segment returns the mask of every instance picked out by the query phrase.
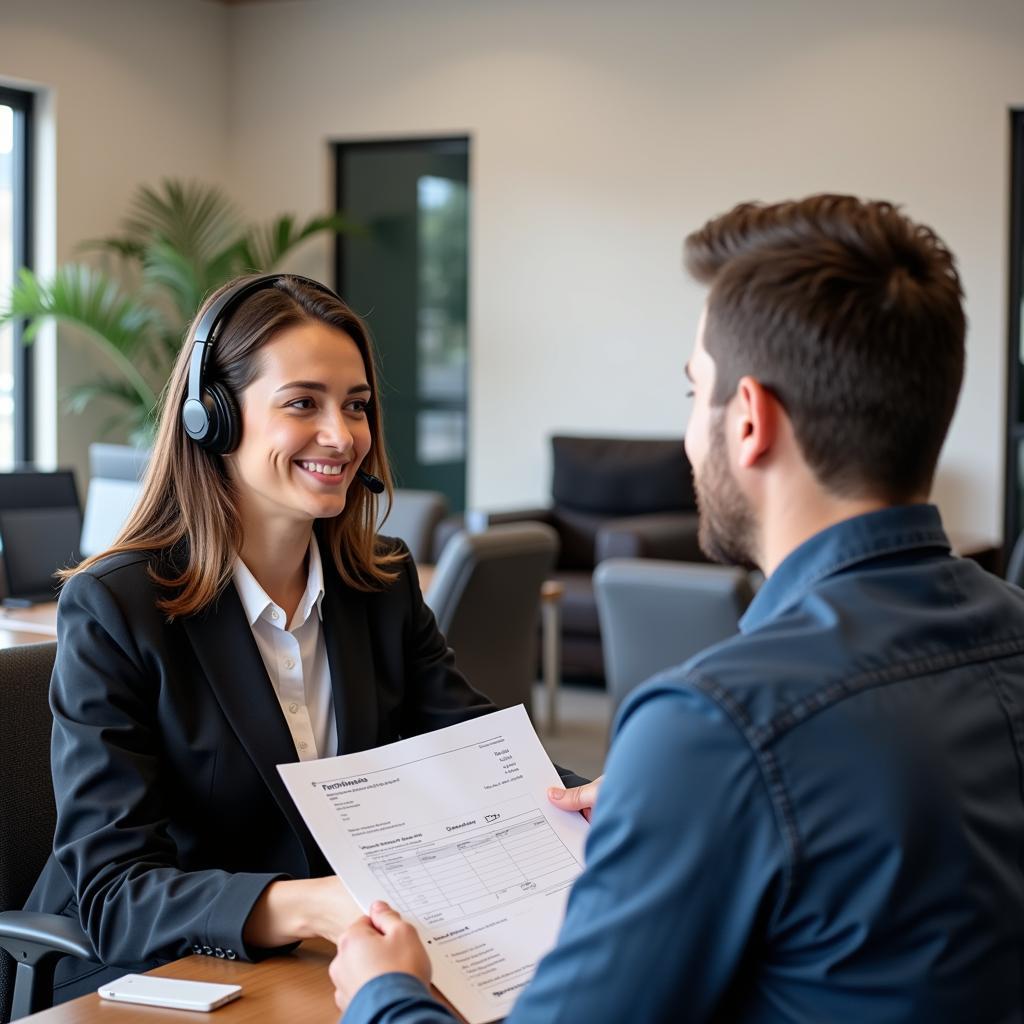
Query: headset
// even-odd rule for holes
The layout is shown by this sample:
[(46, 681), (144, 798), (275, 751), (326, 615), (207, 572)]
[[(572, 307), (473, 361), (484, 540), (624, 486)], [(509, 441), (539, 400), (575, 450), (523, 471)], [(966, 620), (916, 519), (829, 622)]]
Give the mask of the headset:
[[(204, 313), (195, 330), (189, 366), (187, 393), (181, 412), (182, 425), (188, 437), (202, 448), (214, 454), (224, 455), (236, 450), (241, 438), (241, 415), (237, 400), (228, 387), (220, 381), (205, 381), (211, 353), (224, 326), (243, 302), (257, 292), (274, 288), (286, 280), (295, 281), (338, 301), (342, 301), (334, 291), (320, 282), (298, 275), (269, 274), (243, 280), (217, 298)], [(356, 476), (372, 493), (379, 494), (385, 490), (384, 481), (360, 469)]]

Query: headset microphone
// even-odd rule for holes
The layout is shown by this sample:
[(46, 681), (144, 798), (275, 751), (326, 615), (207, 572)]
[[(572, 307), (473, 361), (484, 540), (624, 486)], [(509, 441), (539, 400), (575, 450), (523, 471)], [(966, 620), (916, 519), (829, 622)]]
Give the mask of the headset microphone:
[(359, 480), (368, 490), (374, 494), (382, 494), (385, 490), (385, 484), (381, 479), (361, 469), (357, 471), (356, 475)]

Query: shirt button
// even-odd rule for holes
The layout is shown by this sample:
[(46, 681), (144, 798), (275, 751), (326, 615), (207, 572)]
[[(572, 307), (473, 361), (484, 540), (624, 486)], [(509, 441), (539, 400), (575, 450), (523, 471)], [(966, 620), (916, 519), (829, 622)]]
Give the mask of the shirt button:
[(227, 949), (225, 952), (226, 959), (232, 960), (236, 959), (237, 955), (235, 951), (231, 949)]
[(215, 956), (219, 958), (224, 958), (225, 954), (224, 950), (219, 947), (215, 947), (214, 952)]
[(280, 617), (278, 612), (276, 609), (271, 611), (271, 618), (276, 621)]
[(212, 955), (213, 951), (211, 947), (204, 945), (202, 948), (204, 955)]
[(299, 749), (304, 751), (308, 748), (308, 744), (304, 741), (300, 741), (298, 745)]
[(290, 669), (294, 668), (295, 663), (292, 658), (287, 658), (284, 663), (285, 667), (290, 670)]
[(291, 703), (289, 706), (289, 711), (294, 714), (298, 711), (298, 705), (295, 703)]
[(201, 946), (197, 944), (193, 944), (192, 949), (194, 954), (202, 954), (203, 951)]

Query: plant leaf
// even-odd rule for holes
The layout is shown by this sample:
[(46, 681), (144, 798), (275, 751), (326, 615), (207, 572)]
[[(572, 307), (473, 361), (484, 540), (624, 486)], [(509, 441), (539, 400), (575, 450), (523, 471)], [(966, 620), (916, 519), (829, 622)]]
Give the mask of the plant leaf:
[(241, 243), (241, 259), (245, 270), (253, 272), (268, 272), (274, 269), (289, 252), (314, 235), (324, 232), (356, 234), (365, 234), (365, 229), (340, 213), (312, 217), (299, 227), (293, 214), (283, 214), (268, 223), (251, 227)]
[(76, 250), (83, 253), (98, 252), (113, 254), (124, 259), (142, 261), (145, 251), (145, 244), (138, 239), (125, 236), (110, 236), (108, 237), (87, 240), (76, 246)]
[(159, 239), (174, 248), (182, 255), (198, 264), (210, 259), (236, 241), (242, 233), (240, 220), (235, 206), (218, 187), (190, 181), (163, 179), (158, 187), (141, 186), (134, 196), (124, 226), (127, 237), (148, 246)]
[(43, 283), (25, 268), (20, 271), (6, 308), (0, 310), (0, 324), (19, 318), (29, 321), (22, 336), (27, 344), (34, 339), (43, 323), (49, 319), (73, 325), (116, 366), (148, 408), (155, 404), (155, 393), (135, 367), (135, 360), (153, 340), (154, 312), (134, 297), (123, 294), (117, 282), (100, 272), (78, 264), (69, 264), (59, 269), (52, 281)]

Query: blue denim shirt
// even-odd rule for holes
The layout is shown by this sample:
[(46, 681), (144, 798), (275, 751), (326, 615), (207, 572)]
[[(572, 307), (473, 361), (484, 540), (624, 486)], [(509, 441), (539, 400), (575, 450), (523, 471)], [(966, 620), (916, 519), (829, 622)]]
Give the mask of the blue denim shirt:
[[(621, 710), (587, 849), (587, 868), (574, 887), (557, 947), (544, 959), (508, 1019), (516, 1024), (618, 1024), (653, 1021), (806, 1022), (1020, 1022), (1024, 1011), (1024, 593), (951, 554), (935, 507), (893, 507), (831, 526), (796, 549), (764, 584), (741, 622), (741, 634), (658, 676), (634, 694)], [(364, 986), (353, 1001), (344, 1024), (430, 1024), (451, 1019), (410, 976), (391, 973)]]

